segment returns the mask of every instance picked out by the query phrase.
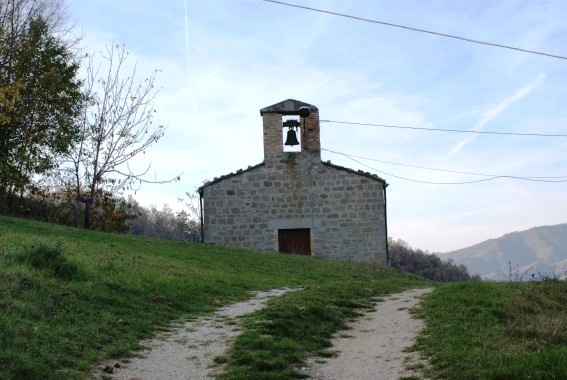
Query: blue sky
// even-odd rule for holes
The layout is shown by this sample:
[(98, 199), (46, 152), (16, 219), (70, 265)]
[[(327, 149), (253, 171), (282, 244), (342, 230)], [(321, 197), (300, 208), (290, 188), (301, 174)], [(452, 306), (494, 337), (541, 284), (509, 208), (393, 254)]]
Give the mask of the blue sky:
[[(530, 54), (283, 6), (259, 0), (176, 1), (120, 0), (68, 0), (69, 20), (84, 37), (81, 43), (86, 51), (102, 50), (106, 44), (125, 44), (141, 75), (159, 69), (157, 81), (161, 89), (155, 103), (157, 111), (155, 122), (168, 126), (165, 136), (145, 156), (158, 176), (165, 178), (184, 172), (179, 183), (164, 185), (144, 185), (135, 195), (142, 204), (178, 207), (177, 198), (194, 191), (204, 181), (263, 161), (261, 108), (292, 97), (319, 107), (321, 119), (409, 127), (551, 134), (567, 134), (567, 60)], [(567, 182), (535, 182), (506, 178), (461, 185), (424, 184), (399, 178), (438, 183), (470, 182), (488, 177), (416, 168), (421, 167), (504, 176), (549, 177), (567, 181), (567, 138), (511, 136), (438, 132), (331, 123), (321, 123), (322, 148), (361, 158), (353, 159), (323, 150), (323, 159), (341, 165), (378, 174), (388, 182), (388, 226), (390, 236), (403, 239), (412, 246), (440, 253), (461, 248), (510, 232), (548, 224), (567, 223)], [(430, 0), (293, 0), (295, 4), (567, 57), (567, 2), (560, 0), (510, 1)]]

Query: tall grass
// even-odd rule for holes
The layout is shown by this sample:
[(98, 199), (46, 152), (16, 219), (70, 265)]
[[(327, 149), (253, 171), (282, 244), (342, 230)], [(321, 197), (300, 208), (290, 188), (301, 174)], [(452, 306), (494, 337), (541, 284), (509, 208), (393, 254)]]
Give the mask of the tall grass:
[[(383, 268), (297, 256), (259, 253), (207, 245), (92, 232), (12, 218), (0, 217), (0, 379), (71, 379), (87, 377), (93, 365), (107, 359), (127, 356), (140, 347), (138, 343), (179, 318), (209, 313), (219, 306), (249, 297), (252, 291), (286, 286), (306, 288), (281, 299), (272, 301), (257, 319), (248, 321), (248, 328), (230, 356), (226, 378), (288, 378), (299, 375), (292, 368), (310, 353), (322, 351), (328, 345), (331, 334), (359, 309), (368, 305), (371, 296), (423, 285), (424, 281)], [(252, 359), (246, 358), (247, 353), (258, 356)], [(272, 334), (272, 338), (266, 341), (265, 334)]]

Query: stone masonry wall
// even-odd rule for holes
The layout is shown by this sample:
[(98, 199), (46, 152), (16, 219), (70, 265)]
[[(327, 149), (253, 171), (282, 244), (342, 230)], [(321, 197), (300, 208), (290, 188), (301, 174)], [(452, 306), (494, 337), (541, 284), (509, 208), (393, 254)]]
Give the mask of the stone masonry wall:
[(207, 185), (203, 187), (205, 242), (266, 251), (277, 251), (278, 229), (311, 228), (312, 255), (345, 260), (386, 264), (386, 249), (384, 197), (383, 182), (377, 179), (310, 159), (299, 153), (280, 153), (272, 155), (269, 162)]
[[(278, 229), (310, 228), (311, 251), (312, 255), (338, 259), (386, 264), (386, 228), (384, 190), (385, 182), (377, 177), (321, 162), (319, 108), (296, 100), (289, 99), (260, 110), (263, 122), (264, 163), (255, 167), (216, 179), (200, 189), (203, 200), (205, 242), (266, 251), (278, 251)], [(301, 152), (283, 152), (282, 115), (299, 117), (301, 137)], [(309, 108), (309, 116), (300, 112), (303, 107)]]
[[(274, 113), (267, 113), (262, 116), (263, 120), (264, 161), (269, 166), (276, 164), (282, 157), (283, 151), (282, 146), (283, 142), (282, 121), (282, 115)], [(320, 152), (320, 136), (319, 113), (315, 111), (308, 117), (300, 119), (301, 145), (302, 151), (298, 153), (301, 160), (309, 160), (313, 162), (319, 162), (321, 157)]]

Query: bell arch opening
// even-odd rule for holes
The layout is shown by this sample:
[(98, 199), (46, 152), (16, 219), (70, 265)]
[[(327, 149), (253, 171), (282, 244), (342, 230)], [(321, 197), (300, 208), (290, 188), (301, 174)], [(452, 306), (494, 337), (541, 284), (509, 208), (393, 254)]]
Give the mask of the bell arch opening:
[(297, 118), (290, 117), (283, 119), (282, 128), (282, 146), (284, 152), (301, 152), (301, 126), (300, 122)]

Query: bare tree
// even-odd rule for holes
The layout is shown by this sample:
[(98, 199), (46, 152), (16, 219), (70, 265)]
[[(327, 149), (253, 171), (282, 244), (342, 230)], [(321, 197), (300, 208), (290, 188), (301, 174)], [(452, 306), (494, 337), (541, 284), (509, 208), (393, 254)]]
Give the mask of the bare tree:
[(65, 26), (67, 19), (67, 8), (63, 0), (1, 0), (0, 5), (0, 35), (5, 43), (7, 42), (11, 43), (19, 39), (25, 32), (30, 22), (40, 17), (46, 22), (51, 32), (58, 33), (60, 37), (67, 34), (68, 30)]
[(178, 198), (178, 202), (183, 204), (186, 209), (190, 219), (196, 220), (200, 220), (200, 199), (196, 192), (194, 193), (186, 192), (185, 198)]
[(199, 241), (199, 226), (197, 221), (191, 218), (188, 212), (184, 211), (175, 211), (165, 204), (160, 211), (154, 204), (147, 208), (139, 205), (137, 201), (129, 196), (128, 202), (138, 217), (128, 220), (127, 224), (129, 228), (128, 234), (133, 235), (141, 235), (170, 240)]
[(186, 191), (185, 198), (178, 198), (178, 202), (183, 204), (186, 210), (187, 211), (183, 211), (188, 221), (190, 234), (193, 241), (198, 242), (196, 241), (202, 242), (203, 237), (203, 233), (201, 223), (201, 200), (196, 192), (191, 193)]
[[(163, 125), (153, 126), (152, 121), (155, 111), (153, 102), (158, 92), (154, 87), (157, 70), (144, 79), (137, 79), (136, 65), (132, 69), (128, 69), (126, 65), (128, 54), (123, 46), (111, 45), (105, 51), (86, 57), (86, 68), (87, 76), (84, 83), (85, 98), (83, 112), (80, 119), (81, 137), (69, 159), (71, 164), (67, 171), (66, 185), (73, 193), (75, 209), (75, 223), (78, 227), (78, 211), (84, 203), (84, 228), (90, 228), (92, 207), (107, 194), (116, 195), (145, 183), (167, 183), (179, 180), (179, 176), (164, 180), (146, 178), (151, 166), (139, 171), (133, 171), (128, 163), (137, 156), (145, 153), (147, 149), (164, 135), (165, 129)], [(131, 70), (128, 75), (123, 74), (127, 70)]]

